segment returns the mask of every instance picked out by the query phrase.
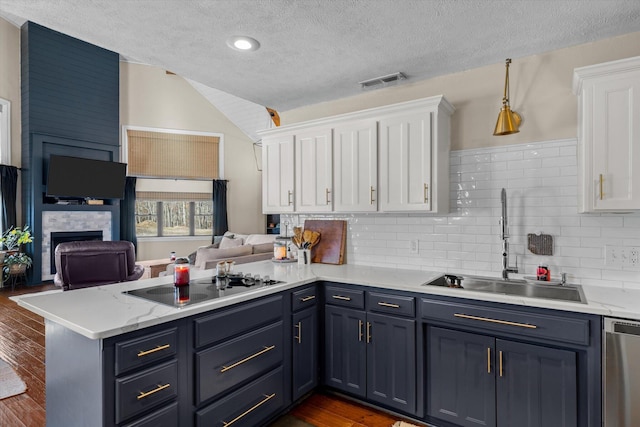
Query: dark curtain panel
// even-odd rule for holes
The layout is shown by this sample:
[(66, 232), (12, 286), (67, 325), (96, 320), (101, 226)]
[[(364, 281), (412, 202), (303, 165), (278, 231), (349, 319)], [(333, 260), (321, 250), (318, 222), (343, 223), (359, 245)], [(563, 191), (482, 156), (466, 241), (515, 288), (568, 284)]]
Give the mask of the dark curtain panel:
[(135, 221), (136, 182), (137, 177), (126, 177), (124, 197), (120, 205), (120, 239), (132, 242), (137, 251), (137, 243)]
[(213, 231), (212, 242), (213, 244), (216, 236), (221, 236), (228, 230), (227, 211), (227, 180), (213, 180)]
[(12, 227), (17, 226), (16, 209), (17, 185), (17, 175), (18, 169), (14, 166), (0, 165), (0, 189), (2, 197), (2, 232), (8, 230)]

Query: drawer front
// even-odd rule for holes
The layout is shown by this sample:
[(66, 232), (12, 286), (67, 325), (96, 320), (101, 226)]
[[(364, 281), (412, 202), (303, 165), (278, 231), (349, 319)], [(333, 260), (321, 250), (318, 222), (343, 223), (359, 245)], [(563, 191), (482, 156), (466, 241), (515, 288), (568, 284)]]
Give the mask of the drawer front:
[(195, 334), (195, 346), (198, 348), (221, 341), (225, 339), (239, 334), (243, 332), (254, 330), (259, 326), (270, 323), (281, 318), (284, 310), (283, 301), (283, 295), (278, 295), (233, 307), (230, 309), (194, 320)]
[(515, 310), (492, 308), (441, 301), (422, 299), (421, 304), (423, 318), (443, 320), (450, 323), (497, 332), (502, 332), (543, 339), (583, 345), (589, 345), (590, 339), (589, 320), (566, 317), (551, 314), (522, 312)]
[(360, 290), (349, 289), (341, 287), (330, 286), (326, 286), (324, 292), (326, 304), (336, 305), (359, 309), (364, 309), (364, 292)]
[(265, 372), (282, 363), (283, 359), (283, 321), (273, 324), (206, 350), (197, 353), (195, 362), (196, 376), (196, 401), (197, 405), (225, 392), (240, 384)]
[(283, 368), (279, 367), (266, 375), (231, 394), (196, 412), (196, 427), (202, 427), (219, 426), (252, 427), (263, 425), (266, 420), (284, 407), (284, 383)]
[(144, 371), (125, 377), (116, 380), (115, 388), (116, 404), (116, 423), (120, 423), (138, 414), (148, 410), (163, 403), (176, 398), (178, 387), (177, 381), (178, 377), (177, 361), (174, 360)]
[(293, 292), (292, 293), (292, 311), (296, 311), (312, 306), (316, 304), (318, 300), (317, 290), (317, 286), (312, 286)]
[(179, 425), (178, 403), (175, 402), (169, 405), (146, 416), (141, 418), (134, 422), (126, 424), (122, 427), (174, 427)]
[(413, 297), (393, 295), (375, 292), (367, 292), (367, 306), (369, 311), (387, 313), (397, 315), (415, 317), (415, 298)]
[(115, 375), (117, 376), (133, 369), (137, 369), (151, 364), (161, 359), (175, 356), (177, 349), (177, 328), (173, 328), (164, 331), (133, 339), (115, 344)]

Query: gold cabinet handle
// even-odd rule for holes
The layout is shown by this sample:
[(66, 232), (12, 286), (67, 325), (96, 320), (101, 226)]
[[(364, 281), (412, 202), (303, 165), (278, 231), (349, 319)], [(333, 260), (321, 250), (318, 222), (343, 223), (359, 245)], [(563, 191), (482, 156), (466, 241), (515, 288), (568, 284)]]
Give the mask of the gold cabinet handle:
[(317, 297), (314, 295), (309, 295), (311, 296), (301, 297), (300, 300), (302, 302), (306, 302), (314, 299)]
[(288, 193), (288, 205), (292, 205), (293, 204), (292, 195), (292, 191), (289, 190)]
[(378, 305), (381, 306), (393, 308), (400, 308), (400, 305), (390, 303), (382, 302), (378, 302)]
[(367, 322), (367, 341), (365, 342), (370, 343), (371, 341), (372, 336), (371, 333), (371, 322)]
[(330, 203), (329, 195), (331, 192), (327, 187), (325, 192), (326, 200), (326, 204), (329, 205)]
[(599, 196), (600, 200), (603, 200), (603, 174), (599, 174)]
[(375, 189), (372, 185), (370, 188), (370, 204), (373, 205), (375, 201), (374, 196)]
[(503, 377), (503, 352), (501, 351), (499, 351), (499, 376), (502, 377)]
[(233, 424), (253, 411), (268, 401), (276, 396), (276, 394), (274, 393), (270, 395), (262, 395), (266, 398), (261, 401), (252, 407), (229, 422), (223, 421), (223, 427), (225, 427), (229, 426)]
[(527, 328), (531, 329), (535, 329), (538, 327), (535, 325), (527, 324), (514, 322), (495, 319), (489, 318), (480, 317), (457, 313), (454, 314), (455, 317), (482, 321), (494, 323), (506, 325)]
[(162, 385), (159, 384), (157, 388), (154, 389), (147, 392), (140, 392), (138, 396), (137, 397), (138, 400), (140, 400), (154, 394), (170, 387), (169, 383)]
[(487, 373), (491, 373), (491, 347), (487, 348)]
[(359, 341), (361, 342), (363, 338), (363, 321), (361, 320), (359, 320)]
[(299, 345), (301, 342), (301, 322), (298, 322), (298, 324), (293, 326), (296, 327), (298, 329), (298, 333), (297, 336), (294, 336), (294, 339), (296, 339)]
[(221, 374), (240, 365), (244, 363), (269, 351), (274, 349), (276, 345), (272, 345), (268, 347), (264, 347), (264, 349), (233, 364), (229, 366), (223, 366), (223, 369), (220, 370)]
[(351, 299), (350, 297), (346, 297), (338, 295), (333, 295), (332, 297), (335, 299), (347, 301), (351, 301)]
[(168, 344), (164, 344), (166, 345), (160, 345), (153, 349), (148, 350), (144, 351), (140, 351), (137, 355), (137, 357), (141, 357), (160, 351), (170, 348), (170, 345)]
[(428, 203), (428, 185), (426, 182), (424, 185), (424, 203)]

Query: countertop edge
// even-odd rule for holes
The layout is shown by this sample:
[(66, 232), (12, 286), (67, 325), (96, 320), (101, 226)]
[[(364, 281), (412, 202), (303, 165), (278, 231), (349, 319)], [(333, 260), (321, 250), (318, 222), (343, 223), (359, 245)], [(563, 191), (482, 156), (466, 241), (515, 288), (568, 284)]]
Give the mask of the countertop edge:
[[(277, 265), (267, 261), (239, 265), (250, 273), (270, 274), (285, 283), (182, 308), (171, 307), (123, 294), (124, 291), (170, 283), (170, 277), (143, 280), (76, 290), (71, 292), (53, 291), (9, 297), (22, 307), (90, 339), (104, 339), (152, 326), (211, 311), (320, 281), (366, 286), (391, 291), (406, 291), (426, 296), (433, 295), (522, 306), (640, 320), (640, 312), (630, 301), (637, 301), (640, 296), (640, 291), (582, 286), (587, 300), (586, 304), (476, 292), (449, 288), (423, 285), (445, 273), (433, 271), (396, 269), (353, 265), (333, 265), (315, 264), (301, 268), (295, 265)], [(195, 273), (194, 278), (211, 277), (213, 270)], [(114, 320), (118, 315), (123, 320)]]

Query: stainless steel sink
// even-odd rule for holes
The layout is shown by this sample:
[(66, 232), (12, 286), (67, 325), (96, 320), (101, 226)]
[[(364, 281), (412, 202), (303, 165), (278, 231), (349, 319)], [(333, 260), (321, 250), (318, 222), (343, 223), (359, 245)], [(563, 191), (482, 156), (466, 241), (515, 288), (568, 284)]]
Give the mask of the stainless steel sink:
[(504, 279), (475, 276), (449, 275), (445, 275), (423, 285), (425, 286), (437, 286), (498, 294), (502, 294), (525, 297), (546, 299), (582, 303), (587, 303), (582, 289), (579, 285), (542, 284), (544, 283), (522, 280)]

